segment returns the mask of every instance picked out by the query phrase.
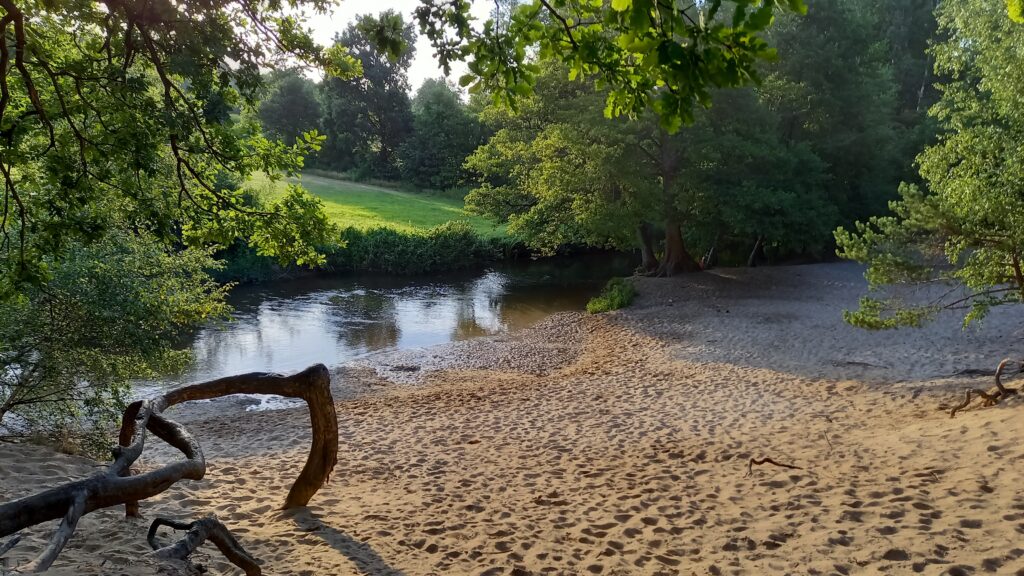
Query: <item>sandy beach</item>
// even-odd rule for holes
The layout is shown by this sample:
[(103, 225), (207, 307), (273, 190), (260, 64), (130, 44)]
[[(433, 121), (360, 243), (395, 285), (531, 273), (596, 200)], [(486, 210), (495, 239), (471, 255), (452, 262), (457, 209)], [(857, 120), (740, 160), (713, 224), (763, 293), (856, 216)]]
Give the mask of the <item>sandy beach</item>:
[[(825, 265), (725, 270), (665, 280), (637, 279), (639, 297), (631, 308), (604, 315), (562, 314), (515, 334), (387, 355), (334, 371), (340, 429), (339, 463), (330, 482), (303, 511), (278, 510), (308, 451), (308, 419), (303, 409), (246, 413), (237, 402), (177, 407), (168, 414), (186, 424), (203, 445), (209, 465), (205, 480), (179, 483), (143, 505), (143, 515), (190, 519), (216, 513), (271, 575), (425, 575), (954, 574), (1024, 574), (1024, 397), (950, 417), (940, 406), (954, 404), (966, 386), (991, 386), (992, 377), (963, 375), (964, 370), (991, 369), (1006, 356), (1024, 356), (1024, 309), (997, 310), (983, 324), (963, 329), (952, 313), (923, 329), (876, 333), (843, 325), (841, 311), (855, 305), (865, 286), (857, 265)], [(145, 561), (147, 520), (125, 520), (120, 509), (87, 514), (52, 572), (58, 574), (154, 574), (158, 567)], [(101, 464), (36, 446), (0, 444), (0, 500), (12, 499), (91, 473)], [(54, 526), (35, 527), (8, 557), (13, 566), (39, 552)], [(209, 545), (194, 559), (213, 574), (239, 574)], [(152, 438), (140, 465), (157, 466), (175, 454)], [(748, 472), (748, 459), (767, 457), (799, 467), (757, 466)]]

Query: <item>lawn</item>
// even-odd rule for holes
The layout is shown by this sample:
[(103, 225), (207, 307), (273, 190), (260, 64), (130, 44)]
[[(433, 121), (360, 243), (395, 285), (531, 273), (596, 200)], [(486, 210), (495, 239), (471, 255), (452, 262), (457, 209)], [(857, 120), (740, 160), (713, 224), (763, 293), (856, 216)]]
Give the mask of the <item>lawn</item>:
[[(343, 227), (351, 226), (362, 229), (382, 226), (404, 231), (425, 230), (452, 220), (465, 220), (480, 234), (485, 237), (504, 236), (504, 228), (495, 226), (483, 218), (464, 212), (462, 201), (427, 193), (409, 192), (304, 174), (299, 181), (309, 192), (317, 196), (323, 201), (326, 213), (332, 221)], [(257, 190), (270, 188), (271, 182), (264, 176), (254, 176), (248, 185)], [(282, 193), (286, 184), (282, 180), (267, 193), (271, 199)]]

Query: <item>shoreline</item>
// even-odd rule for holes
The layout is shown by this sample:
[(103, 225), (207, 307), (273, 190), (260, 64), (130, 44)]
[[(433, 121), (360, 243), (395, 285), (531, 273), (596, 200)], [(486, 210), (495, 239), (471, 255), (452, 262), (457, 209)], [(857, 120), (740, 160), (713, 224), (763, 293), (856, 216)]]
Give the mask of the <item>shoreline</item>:
[[(1020, 347), (1023, 312), (1007, 309), (964, 333), (951, 315), (926, 328), (874, 334), (842, 325), (841, 308), (855, 303), (863, 284), (855, 267), (832, 265), (723, 270), (667, 280), (637, 279), (639, 297), (630, 309), (599, 316), (561, 315), (518, 333), (451, 344), (381, 361), (420, 368), (396, 372), (398, 384), (383, 381), (378, 365), (332, 368), (333, 387), (359, 385), (367, 393), (336, 399), (341, 429), (338, 466), (332, 479), (303, 512), (276, 511), (308, 448), (308, 426), (302, 409), (229, 413), (178, 407), (172, 417), (185, 421), (208, 455), (209, 473), (201, 482), (181, 482), (143, 505), (143, 514), (184, 518), (216, 513), (270, 574), (685, 574), (1017, 572), (1024, 569), (1024, 550), (1017, 543), (1024, 530), (1024, 424), (1019, 397), (987, 409), (970, 409), (952, 419), (937, 406), (957, 399), (965, 385), (990, 387), (991, 377), (954, 376), (959, 369), (988, 369)], [(151, 574), (153, 568), (131, 560), (144, 552), (146, 523), (126, 521), (113, 509), (86, 515), (53, 573)], [(90, 461), (2, 444), (0, 469), (0, 498), (16, 497), (89, 473)], [(38, 551), (52, 527), (36, 527), (10, 556), (20, 560)], [(237, 574), (211, 547), (195, 558), (213, 573)], [(174, 454), (152, 441), (143, 457), (142, 466), (157, 464)], [(801, 467), (800, 471), (764, 465), (747, 470), (749, 459), (766, 457)]]

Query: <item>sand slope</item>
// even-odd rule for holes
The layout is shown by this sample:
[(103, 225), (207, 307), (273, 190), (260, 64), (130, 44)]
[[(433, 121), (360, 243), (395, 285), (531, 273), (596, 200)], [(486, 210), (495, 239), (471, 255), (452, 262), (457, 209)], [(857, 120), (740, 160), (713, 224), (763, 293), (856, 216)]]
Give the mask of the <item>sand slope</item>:
[[(959, 368), (991, 366), (1017, 346), (1021, 312), (1011, 312), (967, 334), (950, 318), (922, 331), (877, 335), (845, 328), (837, 313), (860, 289), (855, 269), (841, 265), (736, 272), (641, 284), (642, 297), (630, 311), (597, 317), (566, 315), (504, 341), (481, 340), (437, 355), (456, 358), (454, 368), (420, 371), (420, 385), (385, 387), (364, 371), (345, 372), (376, 393), (339, 402), (341, 457), (334, 478), (305, 511), (285, 513), (276, 510), (306, 454), (309, 426), (300, 410), (188, 417), (212, 464), (206, 480), (177, 486), (143, 506), (146, 514), (186, 517), (216, 512), (264, 564), (266, 574), (510, 574), (1024, 574), (1024, 407), (1019, 399), (952, 418), (936, 408), (968, 383), (988, 385), (987, 378), (949, 378)], [(146, 523), (123, 522), (113, 510), (87, 516), (59, 565), (72, 573), (152, 573), (153, 567), (130, 564), (131, 555), (144, 552)], [(0, 498), (19, 495), (90, 470), (88, 461), (38, 452), (37, 461), (25, 461), (26, 447), (0, 446)], [(805, 468), (756, 467), (747, 476), (747, 460), (767, 456)], [(16, 561), (39, 549), (46, 531), (38, 531), (13, 554)], [(215, 573), (236, 573), (211, 550), (202, 560)], [(171, 453), (154, 449), (145, 462), (152, 466)], [(518, 358), (512, 345), (526, 342), (530, 357)]]

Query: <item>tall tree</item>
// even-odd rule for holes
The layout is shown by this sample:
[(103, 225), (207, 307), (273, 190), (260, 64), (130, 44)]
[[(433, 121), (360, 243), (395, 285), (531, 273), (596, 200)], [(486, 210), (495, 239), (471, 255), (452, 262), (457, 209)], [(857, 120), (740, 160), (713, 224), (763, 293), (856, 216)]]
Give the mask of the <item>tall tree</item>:
[[(694, 123), (671, 135), (651, 113), (632, 121), (608, 121), (600, 114), (602, 96), (591, 84), (567, 81), (561, 68), (551, 67), (538, 79), (536, 96), (524, 102), (517, 114), (486, 110), (483, 117), (497, 120), (499, 131), (466, 162), (480, 183), (466, 199), (469, 209), (510, 225), (508, 229), (536, 247), (552, 252), (567, 243), (642, 249), (645, 271), (666, 275), (701, 269), (695, 248), (753, 246), (759, 252), (769, 248), (778, 254), (823, 251), (830, 243), (829, 233), (838, 222), (837, 210), (827, 193), (825, 165), (806, 143), (786, 142), (785, 126), (777, 113), (752, 90), (722, 91), (711, 110), (697, 112)], [(654, 236), (658, 231), (664, 235), (660, 244)]]
[(178, 331), (221, 311), (222, 289), (209, 281), (210, 248), (242, 237), (262, 253), (302, 263), (323, 261), (315, 246), (327, 240), (328, 227), (318, 201), (293, 186), (281, 201), (257, 210), (248, 205), (244, 191), (222, 183), (254, 172), (293, 173), (302, 167), (303, 154), (320, 146), (315, 134), (287, 144), (268, 139), (251, 119), (263, 85), (262, 71), (288, 59), (346, 76), (358, 71), (358, 64), (342, 51), (318, 48), (303, 28), (303, 12), (324, 7), (319, 1), (277, 4), (174, 2), (23, 1), (1, 0), (0, 11), (0, 171), (3, 181), (0, 245), (0, 413), (16, 412), (28, 422), (39, 421), (45, 405), (60, 407), (48, 415), (73, 426), (81, 415), (99, 418), (124, 395), (126, 380), (165, 365)]
[(467, 156), (482, 143), (483, 130), (475, 116), (470, 113), (457, 92), (442, 79), (427, 79), (418, 90), (412, 102), (413, 126), (412, 134), (399, 150), (402, 178), (421, 188), (445, 190), (458, 186), (463, 180), (462, 166)]
[(694, 125), (680, 132), (689, 151), (681, 178), (691, 189), (687, 236), (698, 246), (705, 248), (709, 263), (717, 260), (719, 254), (728, 256), (731, 262), (744, 262), (754, 266), (765, 256), (784, 257), (799, 255), (820, 256), (831, 247), (831, 232), (839, 221), (839, 212), (829, 195), (827, 166), (808, 143), (787, 141), (785, 120), (765, 99), (765, 93), (749, 89), (721, 91), (711, 109), (700, 114)]
[(828, 167), (831, 201), (848, 222), (880, 213), (894, 194), (901, 162), (895, 153), (896, 135), (897, 86), (893, 78), (891, 54), (884, 24), (889, 16), (881, 10), (881, 0), (817, 0), (809, 3), (806, 17), (781, 19), (769, 36), (780, 52), (778, 62), (768, 67), (762, 93), (783, 119), (787, 140), (794, 143), (807, 142)]
[(634, 245), (636, 231), (644, 218), (649, 218), (654, 208), (649, 187), (637, 188), (623, 178), (628, 160), (620, 123), (608, 123), (601, 115), (602, 94), (594, 90), (593, 84), (567, 81), (565, 68), (555, 64), (544, 64), (545, 70), (537, 79), (536, 95), (522, 101), (518, 110), (514, 112), (502, 106), (493, 106), (482, 111), (482, 117), (496, 132), (487, 143), (476, 150), (466, 161), (466, 168), (473, 176), (477, 185), (466, 198), (467, 209), (509, 225), (509, 231), (542, 252), (551, 253), (566, 245), (579, 244), (628, 248)]
[(265, 133), (289, 143), (300, 139), (304, 133), (318, 128), (321, 116), (321, 108), (315, 83), (304, 77), (299, 70), (285, 70), (270, 73), (269, 93), (259, 104), (259, 117)]
[[(941, 3), (937, 13), (943, 41), (931, 49), (938, 75), (949, 78), (939, 87), (941, 98), (931, 111), (941, 127), (937, 142), (918, 156), (922, 185), (905, 184), (900, 187), (901, 199), (891, 204), (894, 216), (876, 217), (857, 225), (855, 231), (841, 230), (836, 232), (840, 256), (868, 264), (867, 276), (872, 292), (861, 301), (860, 309), (846, 314), (849, 322), (866, 327), (881, 328), (920, 324), (944, 309), (967, 309), (965, 322), (982, 317), (993, 305), (1024, 302), (1024, 225), (1020, 220), (1024, 210), (1024, 156), (1024, 66), (1024, 27), (1007, 18), (1004, 5), (984, 0)], [(902, 298), (903, 294), (889, 285), (935, 283), (954, 284), (936, 300), (921, 301)]]
[(934, 60), (928, 49), (930, 42), (936, 40), (937, 24), (934, 12), (940, 1), (936, 0), (888, 0), (880, 6), (888, 24), (886, 35), (890, 49), (894, 77), (897, 87), (897, 113), (896, 120), (897, 132), (895, 156), (898, 160), (900, 180), (917, 180), (913, 159), (920, 151), (933, 142), (936, 132), (936, 122), (928, 114), (929, 108), (937, 101), (939, 94), (935, 87), (937, 80), (934, 69)]
[[(319, 157), (322, 165), (341, 171), (355, 170), (362, 175), (395, 180), (398, 175), (397, 151), (412, 130), (412, 116), (407, 73), (414, 54), (415, 33), (412, 24), (405, 23), (401, 15), (389, 9), (378, 16), (362, 15), (335, 39), (336, 46), (342, 47), (361, 64), (362, 76), (355, 78), (328, 78), (322, 85), (323, 118), (321, 124), (328, 139)], [(382, 52), (378, 47), (389, 42), (394, 43), (392, 52)]]

